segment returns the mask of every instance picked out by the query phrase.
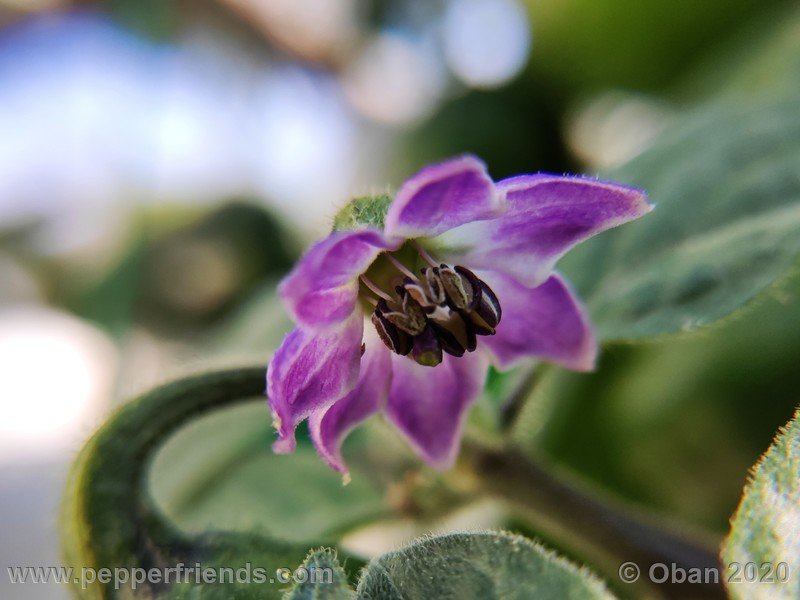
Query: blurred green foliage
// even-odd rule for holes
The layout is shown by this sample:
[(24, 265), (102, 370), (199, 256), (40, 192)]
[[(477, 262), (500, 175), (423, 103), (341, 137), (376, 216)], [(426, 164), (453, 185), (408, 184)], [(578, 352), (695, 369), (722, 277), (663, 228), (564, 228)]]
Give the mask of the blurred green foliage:
[[(269, 578), (277, 567), (298, 565), (307, 553), (308, 543), (297, 543), (270, 536), (262, 527), (222, 530), (215, 527), (198, 532), (180, 530), (162, 511), (147, 482), (150, 467), (163, 442), (190, 420), (224, 406), (229, 408), (263, 393), (263, 370), (257, 368), (213, 373), (177, 381), (146, 393), (117, 411), (87, 443), (73, 466), (61, 513), (62, 544), (65, 563), (76, 568), (124, 567), (129, 569), (173, 566), (181, 563), (191, 568), (198, 562), (207, 568), (264, 568)], [(245, 581), (227, 585), (199, 585), (190, 581), (164, 589), (167, 598), (240, 598), (279, 598), (283, 584), (273, 578), (257, 585)], [(225, 458), (212, 453), (184, 462), (188, 472), (220, 482), (224, 476)], [(85, 598), (108, 598), (129, 597), (130, 591), (126, 585), (121, 592), (108, 582), (94, 582), (86, 588), (72, 587), (74, 592)], [(233, 451), (247, 444), (247, 432), (233, 443)], [(229, 442), (234, 431), (214, 429)], [(181, 473), (171, 469), (165, 479), (174, 481)], [(354, 558), (347, 566), (355, 571), (360, 563)], [(261, 499), (252, 496), (248, 499), (261, 507)], [(202, 460), (211, 471), (202, 472)], [(199, 451), (194, 437), (195, 444), (190, 453)], [(278, 497), (287, 491), (279, 487)]]
[(735, 33), (747, 22), (756, 19), (774, 7), (787, 7), (792, 4), (786, 1), (742, 0), (673, 0), (669, 2), (658, 0), (527, 0), (534, 33), (533, 53), (530, 63), (530, 75), (561, 91), (565, 95), (573, 95), (577, 92), (618, 87), (657, 92), (663, 92), (683, 77), (687, 67), (722, 40)]
[(409, 149), (399, 157), (399, 164), (393, 168), (407, 174), (424, 165), (445, 157), (467, 152), (480, 156), (489, 164), (492, 175), (497, 179), (528, 171), (532, 169), (557, 172), (577, 167), (567, 153), (561, 129), (564, 106), (558, 102), (550, 88), (541, 85), (537, 79), (522, 77), (506, 87), (493, 91), (472, 90), (449, 100), (438, 112), (420, 127), (410, 132), (404, 142)]
[[(84, 286), (66, 285), (66, 300), (77, 313), (119, 335), (138, 322), (149, 326), (163, 334), (170, 333), (175, 335), (209, 327), (244, 304), (266, 280), (273, 284), (293, 263), (299, 249), (274, 215), (255, 204), (237, 200), (229, 202), (208, 214), (193, 218), (185, 214), (179, 216), (179, 225), (165, 228), (157, 222), (159, 215), (142, 215), (136, 234), (121, 259), (93, 284)], [(156, 219), (156, 227), (150, 224), (151, 219)]]
[(171, 1), (161, 0), (104, 0), (104, 6), (113, 17), (127, 27), (143, 35), (160, 40), (166, 40), (175, 35), (179, 25), (179, 9), (180, 3), (176, 0)]

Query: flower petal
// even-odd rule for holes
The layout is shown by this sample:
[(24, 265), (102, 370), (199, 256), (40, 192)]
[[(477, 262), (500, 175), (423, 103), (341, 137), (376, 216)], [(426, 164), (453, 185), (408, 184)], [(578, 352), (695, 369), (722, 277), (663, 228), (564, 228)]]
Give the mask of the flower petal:
[(323, 333), (314, 333), (298, 328), (289, 334), (276, 352), (267, 369), (267, 391), (269, 405), (272, 411), (279, 437), (272, 447), (274, 451), (280, 453), (291, 453), (295, 447), (294, 431), (299, 423), (313, 412), (326, 408), (352, 390), (358, 381), (361, 352), (360, 348), (363, 331), (363, 317), (357, 310), (344, 323)]
[(386, 403), (391, 376), (391, 353), (375, 335), (365, 342), (366, 349), (361, 361), (361, 369), (358, 383), (352, 391), (328, 408), (314, 412), (309, 418), (309, 429), (312, 440), (318, 452), (331, 468), (344, 474), (348, 473), (341, 452), (341, 446), (347, 434), (360, 423), (380, 410)]
[(355, 309), (358, 291), (358, 278), (381, 252), (394, 247), (387, 243), (380, 231), (369, 229), (364, 230), (335, 232), (311, 247), (300, 260), (293, 270), (280, 284), (279, 293), (292, 317), (301, 327), (312, 329), (323, 329), (346, 319)]
[(501, 271), (513, 276), (525, 285), (532, 287), (546, 280), (558, 259), (572, 247), (598, 233), (639, 217), (652, 209), (643, 190), (588, 178), (537, 174), (514, 177), (501, 181), (496, 185), (507, 203), (507, 211), (497, 219), (469, 225), (447, 233), (439, 241), (449, 259), (474, 269), (491, 269)]
[(534, 357), (548, 360), (573, 370), (586, 371), (593, 370), (597, 354), (597, 344), (585, 309), (562, 278), (556, 274), (552, 275), (542, 284), (533, 288), (526, 287), (512, 277), (496, 272), (482, 271), (479, 276), (494, 290), (502, 309), (502, 319), (497, 328), (495, 335), (480, 338), (480, 344), (485, 344), (494, 356), (499, 368), (510, 368), (523, 359)]
[(449, 468), (454, 463), (460, 444), (462, 426), (468, 409), (483, 389), (487, 375), (488, 359), (484, 353), (474, 352), (459, 358), (445, 354), (443, 362), (435, 367), (423, 366), (406, 357), (392, 355), (393, 372), (386, 412), (388, 418), (404, 435), (423, 459), (434, 468), (443, 469)]
[(473, 156), (462, 156), (442, 163), (424, 168), (405, 182), (400, 189), (389, 208), (385, 220), (384, 232), (387, 236), (399, 238), (433, 237), (453, 228), (473, 221), (494, 218), (503, 211), (503, 204), (483, 163)]

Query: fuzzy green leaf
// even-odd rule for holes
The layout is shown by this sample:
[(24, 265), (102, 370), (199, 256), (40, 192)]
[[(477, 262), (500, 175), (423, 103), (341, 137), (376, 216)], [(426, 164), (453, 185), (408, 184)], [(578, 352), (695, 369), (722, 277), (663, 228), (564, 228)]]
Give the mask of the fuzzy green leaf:
[(323, 548), (311, 552), (302, 565), (303, 569), (302, 573), (308, 578), (304, 581), (298, 581), (290, 591), (286, 593), (284, 600), (352, 600), (356, 597), (354, 591), (350, 588), (346, 574), (338, 562), (335, 551), (327, 548)]
[[(794, 417), (778, 434), (772, 445), (753, 470), (750, 482), (746, 488), (741, 502), (732, 520), (731, 531), (723, 546), (723, 562), (727, 565), (726, 584), (733, 598), (764, 598), (787, 599), (800, 597), (800, 495), (800, 409)], [(738, 569), (731, 567), (732, 563), (738, 563)]]
[(579, 568), (536, 543), (520, 536), (499, 532), (457, 533), (420, 540), (403, 549), (386, 554), (371, 561), (358, 586), (358, 600), (403, 600), (456, 599), (460, 600), (525, 599), (529, 598), (562, 600), (569, 599), (612, 598), (604, 585), (586, 569)]

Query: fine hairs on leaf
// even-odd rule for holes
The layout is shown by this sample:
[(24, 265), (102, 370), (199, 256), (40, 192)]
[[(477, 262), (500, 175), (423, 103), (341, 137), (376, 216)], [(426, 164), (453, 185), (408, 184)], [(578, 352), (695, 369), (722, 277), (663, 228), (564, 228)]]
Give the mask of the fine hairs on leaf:
[(388, 194), (377, 194), (379, 195), (361, 197), (352, 200), (335, 215), (332, 229), (335, 231), (357, 229), (364, 227), (373, 227), (377, 229), (383, 228), (387, 210), (392, 200), (392, 196)]
[(800, 408), (790, 422), (779, 431), (773, 443), (752, 470), (740, 504), (731, 521), (731, 530), (723, 546), (722, 555), (726, 565), (738, 564), (736, 571), (729, 567), (726, 576), (726, 584), (731, 597), (745, 599), (758, 597), (780, 599), (797, 598), (800, 587), (797, 577), (800, 572)]
[(613, 598), (602, 582), (586, 569), (578, 567), (535, 542), (511, 533), (486, 531), (478, 533), (454, 533), (420, 539), (404, 548), (373, 559), (365, 569), (358, 587), (358, 600), (426, 600), (432, 598), (444, 600), (489, 600), (534, 598), (541, 599), (601, 599)]
[(355, 593), (349, 585), (347, 575), (338, 562), (336, 551), (330, 548), (320, 548), (311, 551), (301, 566), (302, 571), (307, 578), (304, 582), (299, 581), (289, 590), (284, 594), (284, 600), (351, 600), (355, 599)]
[(321, 578), (297, 584), (285, 594), (284, 600), (427, 600), (489, 600), (538, 598), (558, 600), (609, 599), (613, 598), (599, 579), (587, 569), (573, 564), (537, 543), (521, 536), (501, 531), (455, 533), (419, 538), (403, 548), (375, 558), (362, 571), (357, 591), (353, 593), (337, 560), (335, 551), (323, 548), (311, 552), (302, 566), (309, 574), (315, 569), (328, 569), (331, 575), (326, 581)]

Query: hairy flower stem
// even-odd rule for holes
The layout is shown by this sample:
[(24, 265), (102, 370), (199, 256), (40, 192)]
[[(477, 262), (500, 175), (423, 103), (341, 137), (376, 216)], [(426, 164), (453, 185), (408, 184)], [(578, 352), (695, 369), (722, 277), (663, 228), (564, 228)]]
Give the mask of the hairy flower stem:
[[(211, 536), (189, 536), (178, 530), (158, 508), (149, 492), (148, 477), (153, 460), (158, 451), (173, 433), (196, 418), (216, 409), (228, 407), (262, 396), (264, 388), (264, 367), (212, 372), (187, 378), (156, 388), (124, 406), (110, 418), (85, 445), (73, 466), (61, 513), (62, 551), (65, 563), (76, 568), (168, 568), (182, 562), (188, 565), (208, 558), (214, 551), (229, 556), (240, 546), (260, 544), (294, 556), (299, 565), (308, 550), (307, 546), (228, 533)], [(130, 597), (128, 588), (115, 589), (113, 582), (103, 584), (96, 580), (80, 597), (111, 599)], [(143, 584), (139, 591), (145, 597), (158, 597), (166, 586)]]
[[(647, 570), (655, 563), (674, 564), (681, 569), (719, 569), (719, 561), (715, 546), (691, 538), (635, 508), (609, 498), (603, 498), (570, 481), (568, 477), (531, 458), (512, 446), (493, 448), (465, 439), (461, 457), (462, 462), (477, 478), (479, 487), (488, 493), (509, 503), (535, 529), (557, 541), (605, 573), (610, 584), (619, 583), (618, 569), (623, 562), (634, 561), (642, 571), (639, 586), (648, 586)], [(722, 584), (672, 584), (666, 582), (649, 591), (659, 596), (680, 598), (693, 597), (725, 597)], [(725, 571), (719, 570), (721, 579)]]

